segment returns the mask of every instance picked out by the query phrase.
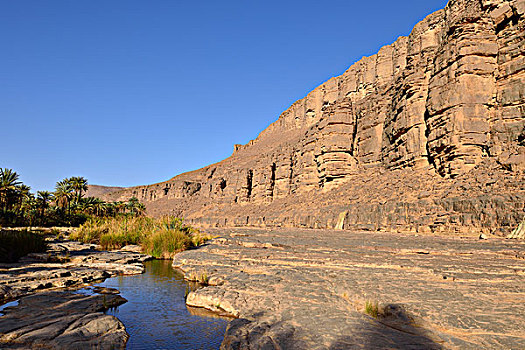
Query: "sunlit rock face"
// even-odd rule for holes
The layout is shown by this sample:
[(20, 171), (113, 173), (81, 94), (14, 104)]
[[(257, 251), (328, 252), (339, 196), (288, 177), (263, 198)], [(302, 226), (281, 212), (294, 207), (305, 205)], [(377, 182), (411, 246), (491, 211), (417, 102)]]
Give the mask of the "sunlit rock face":
[[(478, 226), (490, 230), (505, 230), (520, 221), (524, 204), (525, 134), (525, 0), (451, 0), (444, 9), (433, 13), (416, 25), (411, 34), (383, 48), (375, 55), (361, 59), (340, 76), (332, 78), (295, 103), (255, 139), (244, 145), (235, 145), (233, 156), (220, 162), (158, 184), (130, 188), (101, 195), (108, 200), (126, 200), (134, 195), (147, 204), (149, 213), (156, 215), (169, 214), (181, 215), (193, 222), (210, 225), (232, 225), (334, 227), (340, 212), (350, 210), (348, 222), (380, 229), (394, 226), (411, 230), (442, 225), (450, 228)], [(361, 204), (359, 217), (352, 216), (353, 204)], [(406, 204), (410, 209), (393, 208), (393, 202)], [(454, 204), (462, 200), (471, 200), (469, 204)], [(436, 210), (444, 215), (441, 219), (435, 217)], [(378, 189), (386, 183), (388, 191)]]

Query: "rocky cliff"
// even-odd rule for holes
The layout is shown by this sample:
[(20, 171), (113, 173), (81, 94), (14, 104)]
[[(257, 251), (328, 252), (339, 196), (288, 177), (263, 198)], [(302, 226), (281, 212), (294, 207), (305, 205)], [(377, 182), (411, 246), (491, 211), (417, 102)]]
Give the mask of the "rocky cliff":
[(525, 195), (525, 0), (450, 0), (445, 9), (435, 12), (416, 25), (410, 35), (380, 49), (376, 55), (361, 59), (340, 76), (332, 78), (295, 103), (255, 139), (244, 145), (235, 145), (232, 156), (220, 162), (158, 184), (129, 188), (104, 195), (107, 200), (125, 200), (134, 195), (145, 202), (151, 214), (178, 214), (197, 224), (220, 225), (292, 226), (445, 231), (465, 231), (474, 228), (491, 232), (507, 232), (521, 221), (524, 213)]
[(105, 194), (125, 189), (126, 188), (120, 187), (105, 186), (95, 185), (88, 185), (88, 189), (86, 193), (85, 194), (86, 197), (103, 197)]

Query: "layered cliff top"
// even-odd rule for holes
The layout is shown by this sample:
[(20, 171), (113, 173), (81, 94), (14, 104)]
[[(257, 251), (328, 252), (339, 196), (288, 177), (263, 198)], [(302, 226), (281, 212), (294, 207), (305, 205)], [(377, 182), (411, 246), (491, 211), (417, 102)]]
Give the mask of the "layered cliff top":
[[(245, 145), (235, 145), (233, 156), (220, 162), (158, 184), (129, 188), (104, 195), (106, 199), (121, 200), (136, 196), (147, 204), (149, 212), (156, 215), (169, 214), (181, 215), (197, 223), (212, 225), (234, 225), (332, 227), (339, 225), (368, 225), (378, 229), (385, 227), (403, 227), (410, 230), (431, 230), (437, 226), (455, 230), (459, 227), (479, 227), (492, 231), (504, 231), (521, 220), (524, 205), (525, 131), (525, 2), (521, 0), (451, 0), (444, 9), (430, 15), (416, 25), (409, 37), (401, 37), (392, 44), (384, 47), (375, 55), (361, 59), (340, 76), (332, 78), (295, 103), (254, 140)], [(398, 209), (400, 203), (414, 211)]]

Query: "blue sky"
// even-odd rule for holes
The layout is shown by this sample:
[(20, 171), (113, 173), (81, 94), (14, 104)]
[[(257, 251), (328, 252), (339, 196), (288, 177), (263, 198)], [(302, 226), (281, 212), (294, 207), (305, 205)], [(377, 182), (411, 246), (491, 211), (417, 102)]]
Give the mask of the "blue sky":
[(415, 24), (432, 12), (445, 6), (446, 0), (361, 1), (337, 0), (313, 1), (264, 1), (86, 0), (82, 1), (34, 0), (0, 1), (0, 131), (3, 137), (0, 152), (0, 167), (14, 168), (34, 190), (53, 189), (55, 182), (68, 176), (85, 176), (91, 184), (130, 186), (164, 181), (180, 173), (196, 169), (231, 156), (234, 143), (245, 143), (254, 138), (294, 102), (331, 77), (339, 75), (363, 56), (369, 56), (401, 35), (408, 35)]

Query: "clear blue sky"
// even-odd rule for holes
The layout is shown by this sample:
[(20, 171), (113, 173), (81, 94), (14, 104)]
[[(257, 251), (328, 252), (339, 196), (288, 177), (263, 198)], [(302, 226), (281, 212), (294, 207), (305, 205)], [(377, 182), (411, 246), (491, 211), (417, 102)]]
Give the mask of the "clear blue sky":
[(266, 1), (86, 0), (5, 0), (0, 2), (0, 130), (1, 134), (0, 167), (14, 168), (34, 190), (53, 189), (56, 181), (68, 176), (85, 176), (91, 184), (130, 186), (164, 181), (180, 173), (196, 169), (221, 160), (231, 155), (234, 143), (245, 143), (254, 138), (295, 101), (329, 78), (340, 74), (361, 57), (376, 53), (381, 46), (392, 43), (399, 35), (408, 35), (415, 24), (433, 11), (445, 6), (446, 0), (361, 1), (337, 0)]

